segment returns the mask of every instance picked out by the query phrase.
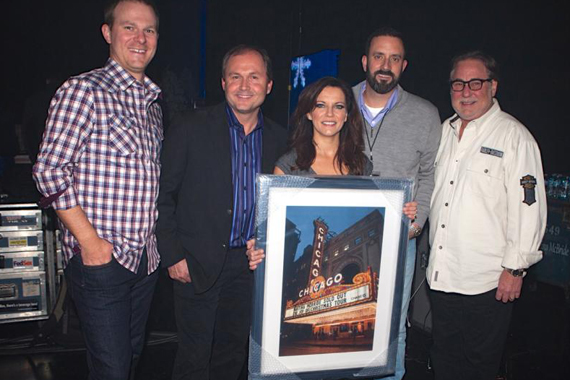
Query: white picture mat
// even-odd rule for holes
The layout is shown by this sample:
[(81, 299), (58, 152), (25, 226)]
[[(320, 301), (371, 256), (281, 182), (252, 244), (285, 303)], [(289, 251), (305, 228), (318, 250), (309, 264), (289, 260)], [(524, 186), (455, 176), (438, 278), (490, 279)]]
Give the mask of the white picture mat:
[[(264, 292), (263, 325), (261, 340), (262, 352), (260, 374), (280, 373), (282, 368), (275, 368), (275, 360), (293, 373), (350, 368), (362, 368), (370, 366), (385, 366), (387, 362), (391, 323), (395, 280), (397, 269), (404, 192), (400, 190), (370, 190), (307, 188), (281, 188), (275, 187), (269, 189), (268, 214)], [(373, 351), (368, 351), (288, 356), (279, 356), (280, 328), (282, 311), (281, 306), (285, 240), (285, 226), (287, 206), (384, 207), (385, 212), (376, 314), (376, 326), (373, 341)]]

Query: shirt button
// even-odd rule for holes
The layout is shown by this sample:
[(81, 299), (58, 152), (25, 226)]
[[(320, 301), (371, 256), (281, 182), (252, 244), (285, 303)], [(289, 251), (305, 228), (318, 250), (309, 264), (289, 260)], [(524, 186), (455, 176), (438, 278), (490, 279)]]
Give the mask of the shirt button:
[(446, 208), (448, 205), (447, 201), (445, 204)]
[(224, 243), (223, 245), (222, 243), (222, 247), (225, 248), (228, 246)]
[(441, 246), (437, 247), (441, 250), (443, 247)]
[(441, 227), (444, 228), (445, 228), (445, 224), (442, 224)]
[(488, 169), (486, 169), (485, 168), (484, 173), (488, 173)]
[(450, 184), (453, 185), (454, 181), (452, 181), (454, 180), (450, 181)]
[(232, 210), (231, 209), (227, 209), (227, 214), (230, 215), (232, 214)]

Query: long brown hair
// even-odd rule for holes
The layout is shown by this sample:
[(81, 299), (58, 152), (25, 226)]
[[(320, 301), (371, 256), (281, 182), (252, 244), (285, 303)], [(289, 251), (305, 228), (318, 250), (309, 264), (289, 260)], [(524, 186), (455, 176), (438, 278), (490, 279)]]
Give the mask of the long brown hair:
[[(363, 133), (363, 122), (352, 91), (344, 81), (333, 77), (324, 77), (309, 85), (302, 91), (299, 97), (297, 107), (292, 117), (291, 125), (293, 130), (289, 145), (290, 149), (295, 149), (297, 156), (296, 167), (301, 170), (308, 170), (316, 158), (316, 151), (313, 139), (313, 125), (306, 115), (314, 109), (319, 95), (325, 87), (333, 87), (341, 89), (344, 94), (347, 108), (347, 119), (339, 134), (339, 146), (334, 159), (342, 174), (363, 175), (365, 166), (366, 158), (363, 152), (364, 148)], [(343, 167), (347, 166), (349, 173), (343, 173)]]

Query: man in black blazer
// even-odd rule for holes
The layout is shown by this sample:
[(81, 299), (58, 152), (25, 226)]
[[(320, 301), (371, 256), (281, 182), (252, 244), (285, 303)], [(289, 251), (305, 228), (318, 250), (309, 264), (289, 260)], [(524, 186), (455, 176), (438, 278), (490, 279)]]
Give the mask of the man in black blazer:
[(247, 356), (247, 343), (250, 324), (252, 277), (245, 252), (246, 241), (254, 234), (255, 173), (272, 173), (275, 161), (285, 149), (286, 130), (262, 115), (260, 108), (272, 88), (271, 62), (265, 51), (256, 47), (240, 45), (226, 53), (222, 67), (222, 85), (227, 101), (216, 106), (188, 113), (172, 125), (163, 146), (157, 229), (158, 244), (163, 266), (168, 268), (169, 274), (174, 281), (175, 314), (177, 323), (179, 344), (172, 379), (191, 379), (234, 380), (238, 378)]

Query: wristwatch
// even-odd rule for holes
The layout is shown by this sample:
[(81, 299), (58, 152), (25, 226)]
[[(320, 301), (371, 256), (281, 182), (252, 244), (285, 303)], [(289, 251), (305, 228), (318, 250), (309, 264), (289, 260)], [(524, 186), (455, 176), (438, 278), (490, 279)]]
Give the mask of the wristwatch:
[(414, 223), (412, 223), (409, 228), (409, 230), (412, 234), (411, 233), (411, 237), (415, 237), (419, 236), (423, 228)]
[(526, 273), (526, 269), (516, 269), (504, 268), (508, 273), (515, 277), (521, 277)]

